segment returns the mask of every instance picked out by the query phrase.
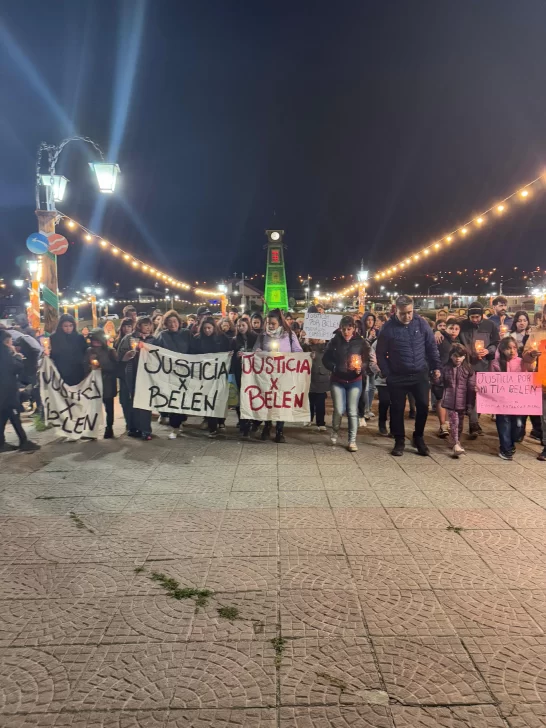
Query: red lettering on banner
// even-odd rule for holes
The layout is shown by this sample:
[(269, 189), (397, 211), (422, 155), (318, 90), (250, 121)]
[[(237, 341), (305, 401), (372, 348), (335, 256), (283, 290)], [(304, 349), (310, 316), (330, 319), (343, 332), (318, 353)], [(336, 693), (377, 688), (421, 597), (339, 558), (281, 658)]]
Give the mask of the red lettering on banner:
[(304, 394), (302, 393), (300, 394), (295, 394), (294, 397), (294, 408), (300, 408), (300, 410), (303, 406), (304, 398)]
[(291, 372), (293, 372), (297, 370), (297, 361), (293, 359), (287, 359), (286, 362), (286, 369)]
[(278, 377), (276, 378), (272, 377), (271, 380), (271, 389), (274, 390), (278, 390)]
[(310, 375), (311, 372), (309, 360), (306, 359), (297, 363), (301, 364), (302, 365), (298, 367), (298, 373), (305, 373)]

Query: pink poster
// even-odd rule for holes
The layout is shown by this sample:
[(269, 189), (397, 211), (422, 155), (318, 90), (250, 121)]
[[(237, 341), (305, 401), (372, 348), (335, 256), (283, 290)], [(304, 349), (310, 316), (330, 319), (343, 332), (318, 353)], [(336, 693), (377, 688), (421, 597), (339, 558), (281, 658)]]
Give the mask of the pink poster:
[(477, 413), (520, 415), (542, 415), (542, 388), (535, 373), (527, 372), (497, 372), (491, 373), (484, 372), (476, 374), (477, 394)]

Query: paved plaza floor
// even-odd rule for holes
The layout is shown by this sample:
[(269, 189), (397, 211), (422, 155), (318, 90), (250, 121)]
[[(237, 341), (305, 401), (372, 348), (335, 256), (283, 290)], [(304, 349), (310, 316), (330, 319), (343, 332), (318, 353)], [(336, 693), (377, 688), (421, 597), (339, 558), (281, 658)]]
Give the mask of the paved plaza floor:
[(194, 426), (183, 439), (168, 440), (168, 429), (153, 425), (157, 436), (149, 444), (127, 438), (75, 444), (56, 441), (51, 431), (40, 434), (40, 453), (0, 455), (0, 725), (7, 728), (285, 728), (534, 728), (546, 725), (546, 464), (535, 460), (539, 447), (530, 442), (521, 448), (512, 464), (496, 458), (497, 441), (491, 421), (486, 421), (487, 435), (468, 445), (468, 455), (454, 462), (430, 426), (431, 459), (419, 457), (409, 448), (400, 460), (388, 455), (392, 441), (379, 438), (373, 425), (360, 437), (358, 454), (330, 445), (328, 437), (302, 428), (287, 428), (287, 444), (238, 441), (233, 428), (213, 442)]

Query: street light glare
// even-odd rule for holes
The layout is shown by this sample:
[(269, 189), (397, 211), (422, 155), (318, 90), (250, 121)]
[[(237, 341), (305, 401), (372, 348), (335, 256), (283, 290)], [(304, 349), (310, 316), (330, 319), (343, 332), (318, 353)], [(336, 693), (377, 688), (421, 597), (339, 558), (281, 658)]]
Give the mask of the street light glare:
[(89, 165), (96, 175), (100, 192), (107, 194), (113, 193), (115, 189), (120, 169), (118, 164), (106, 163), (100, 162), (102, 163), (89, 163)]

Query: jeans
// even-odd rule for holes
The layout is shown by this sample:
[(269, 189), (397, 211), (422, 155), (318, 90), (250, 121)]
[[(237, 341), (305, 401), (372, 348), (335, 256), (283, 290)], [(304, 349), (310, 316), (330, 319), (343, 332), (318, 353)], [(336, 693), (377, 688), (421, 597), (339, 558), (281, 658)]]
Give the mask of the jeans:
[(26, 434), (22, 426), (19, 412), (14, 408), (9, 407), (4, 409), (0, 410), (0, 446), (5, 445), (5, 427), (8, 421), (11, 423), (19, 439), (19, 446), (23, 445), (28, 439)]
[(359, 421), (358, 409), (359, 401), (362, 391), (362, 380), (349, 383), (331, 382), (331, 393), (334, 407), (333, 420), (333, 430), (337, 434), (339, 430), (343, 413), (347, 411), (348, 427), (348, 438), (349, 444), (355, 444)]
[(131, 427), (132, 397), (128, 386), (124, 379), (120, 379), (120, 384), (119, 397), (126, 424), (127, 429), (130, 431)]
[(371, 411), (375, 393), (375, 374), (368, 374), (366, 393), (367, 397), (367, 412)]
[(379, 386), (377, 387), (379, 402), (379, 426), (386, 426), (390, 405), (391, 404), (389, 391), (387, 386)]
[(368, 411), (367, 383), (367, 378), (363, 376), (362, 381), (362, 386), (359, 398), (358, 405), (358, 414), (359, 418), (363, 418)]
[(326, 393), (314, 393), (309, 393), (310, 417), (311, 423), (316, 417), (316, 425), (320, 427), (325, 425), (326, 399)]
[(112, 428), (114, 423), (114, 398), (105, 398), (103, 402), (106, 414), (106, 428)]
[(430, 386), (427, 371), (405, 375), (393, 375), (388, 378), (387, 383), (391, 401), (391, 430), (396, 442), (403, 442), (405, 438), (404, 415), (406, 400), (406, 396), (410, 394), (414, 396), (416, 413), (414, 432), (414, 436), (419, 437), (423, 436), (428, 415)]
[(513, 415), (496, 415), (495, 421), (499, 438), (501, 451), (510, 454), (520, 437), (522, 420), (521, 422), (521, 417)]

